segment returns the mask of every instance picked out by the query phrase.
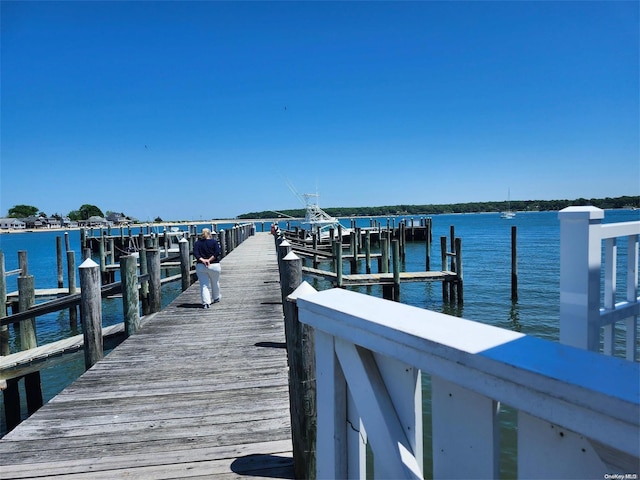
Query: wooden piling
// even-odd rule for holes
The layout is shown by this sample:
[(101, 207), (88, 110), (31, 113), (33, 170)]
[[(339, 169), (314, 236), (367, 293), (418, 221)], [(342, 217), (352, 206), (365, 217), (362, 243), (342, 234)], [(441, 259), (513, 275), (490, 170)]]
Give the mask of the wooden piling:
[[(25, 312), (35, 304), (35, 283), (33, 275), (21, 275), (17, 278), (19, 299), (18, 302), (20, 312)], [(36, 331), (35, 316), (25, 320), (20, 323), (20, 334), (21, 350), (33, 348), (37, 346)]]
[(458, 305), (463, 305), (463, 273), (462, 250), (462, 242), (461, 238), (456, 238), (455, 243), (456, 247), (457, 269), (457, 279), (456, 284), (457, 288), (456, 291), (457, 297), (457, 301)]
[(99, 238), (99, 259), (100, 265), (99, 263), (101, 277), (101, 281), (105, 283), (107, 282), (106, 275), (106, 257), (105, 238), (101, 235)]
[(149, 277), (149, 309), (150, 313), (155, 313), (161, 311), (161, 269), (160, 252), (157, 248), (147, 250), (147, 265)]
[(57, 276), (57, 284), (58, 288), (63, 288), (63, 250), (62, 237), (58, 236), (56, 238), (56, 254)]
[[(314, 252), (317, 252), (318, 246), (318, 232), (312, 232), (312, 244)], [(314, 253), (313, 258), (313, 268), (317, 268), (318, 266), (318, 257), (316, 253)]]
[[(381, 238), (381, 256), (379, 259), (379, 273), (389, 273), (389, 237)], [(394, 285), (382, 285), (382, 294), (384, 299), (393, 300)]]
[(315, 354), (313, 329), (306, 325), (301, 324), (298, 319), (298, 310), (295, 301), (285, 300), (302, 283), (302, 260), (292, 252), (284, 257), (282, 265), (283, 269), (281, 285), (284, 301), (283, 305), (285, 322), (285, 331), (288, 361), (289, 365), (289, 392), (292, 438), (295, 478), (315, 479), (316, 474), (316, 434), (317, 426), (315, 372)]
[(393, 300), (399, 303), (400, 299), (400, 240), (392, 240), (392, 253), (393, 275)]
[[(149, 294), (149, 281), (150, 280), (146, 279), (141, 282), (139, 293), (143, 315), (146, 315), (150, 313)], [(141, 244), (141, 248), (138, 253), (139, 257), (139, 261), (140, 275), (145, 277), (148, 272), (147, 251), (144, 239)]]
[(358, 252), (356, 235), (355, 231), (352, 230), (350, 234), (350, 247), (351, 255), (350, 266), (350, 270), (351, 274), (357, 274), (358, 268)]
[(18, 378), (7, 379), (6, 389), (2, 390), (3, 396), (5, 416), (7, 430), (10, 431), (18, 425), (21, 421), (21, 416), (20, 395), (19, 391)]
[[(440, 240), (441, 246), (441, 250), (442, 270), (444, 271), (448, 270), (448, 266), (447, 243), (447, 236), (441, 236)], [(449, 289), (446, 281), (442, 281), (442, 296), (445, 303), (449, 301)]]
[[(68, 291), (69, 295), (75, 294), (77, 289), (76, 285), (76, 271), (75, 252), (71, 250), (67, 250), (66, 254), (67, 258), (67, 269), (68, 287)], [(77, 309), (75, 305), (69, 308), (69, 323), (71, 331), (74, 332), (77, 330)]]
[(225, 230), (224, 229), (218, 232), (219, 241), (223, 255), (225, 255), (228, 253), (227, 250), (227, 246)]
[[(0, 319), (7, 316), (7, 302), (6, 279), (6, 274), (4, 253), (0, 249)], [(0, 327), (0, 356), (4, 356), (9, 355), (10, 351), (9, 342), (9, 333), (7, 324)]]
[(426, 271), (430, 271), (431, 269), (431, 225), (430, 219), (425, 219), (425, 236), (426, 258)]
[(81, 297), (81, 320), (83, 329), (84, 347), (85, 368), (89, 369), (96, 363), (103, 358), (102, 329), (102, 315), (101, 286), (99, 265), (92, 260), (88, 259), (80, 265), (79, 270), (80, 275)]
[(279, 239), (277, 250), (277, 255), (278, 265), (280, 276), (280, 281), (283, 281), (282, 277), (283, 267), (283, 260), (288, 254), (292, 249), (290, 242), (283, 237)]
[[(28, 274), (27, 251), (19, 251), (19, 264), (21, 273), (17, 280), (19, 297), (18, 304), (18, 308), (20, 312), (25, 312), (35, 304), (35, 281), (33, 276)], [(38, 371), (24, 376), (24, 383), (28, 414), (33, 413), (43, 405), (43, 399), (41, 387), (40, 372)], [(31, 317), (20, 322), (20, 340), (21, 350), (26, 350), (37, 347), (36, 322), (35, 317)]]
[(183, 237), (179, 241), (180, 264), (181, 276), (181, 285), (182, 291), (186, 291), (189, 287), (191, 283), (190, 267), (189, 254), (189, 243), (187, 239)]
[(336, 273), (337, 287), (342, 289), (343, 285), (343, 272), (342, 249), (342, 244), (340, 239), (341, 237), (334, 242), (334, 254), (336, 261)]
[(515, 302), (518, 300), (518, 279), (517, 256), (517, 227), (512, 225), (511, 230), (511, 300)]
[(371, 239), (370, 230), (367, 230), (365, 234), (365, 270), (367, 274), (371, 274)]
[(140, 326), (139, 303), (139, 299), (137, 275), (137, 259), (132, 255), (125, 255), (120, 257), (120, 273), (122, 288), (123, 316), (124, 316), (125, 336), (128, 337), (136, 332)]

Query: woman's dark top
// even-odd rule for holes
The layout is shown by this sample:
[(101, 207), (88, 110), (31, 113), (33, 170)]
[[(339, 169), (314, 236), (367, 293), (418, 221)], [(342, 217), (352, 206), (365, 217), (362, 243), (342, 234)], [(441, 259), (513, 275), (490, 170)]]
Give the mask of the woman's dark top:
[(193, 254), (197, 261), (200, 261), (201, 258), (210, 259), (212, 256), (216, 258), (212, 262), (219, 262), (221, 255), (221, 250), (219, 242), (213, 238), (207, 239), (199, 239), (195, 242), (193, 250)]

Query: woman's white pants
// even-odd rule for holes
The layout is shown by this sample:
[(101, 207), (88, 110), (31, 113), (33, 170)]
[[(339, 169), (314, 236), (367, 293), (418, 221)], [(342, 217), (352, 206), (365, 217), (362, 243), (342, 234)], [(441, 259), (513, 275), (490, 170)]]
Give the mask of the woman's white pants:
[(208, 305), (221, 298), (219, 280), (221, 272), (221, 268), (220, 263), (211, 263), (208, 267), (201, 263), (197, 263), (196, 266), (196, 273), (200, 286), (201, 297), (203, 305)]

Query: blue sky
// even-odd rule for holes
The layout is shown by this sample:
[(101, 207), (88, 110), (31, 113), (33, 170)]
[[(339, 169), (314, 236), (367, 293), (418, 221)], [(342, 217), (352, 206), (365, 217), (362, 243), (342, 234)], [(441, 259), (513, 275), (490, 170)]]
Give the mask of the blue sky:
[(86, 203), (146, 220), (159, 216), (165, 220), (231, 218), (242, 213), (302, 207), (287, 184), (301, 193), (319, 192), (321, 207), (427, 204), (506, 200), (510, 188), (511, 200), (593, 198), (640, 194), (639, 11), (638, 1), (494, 2), (1, 2), (1, 126), (0, 217), (16, 204), (33, 205), (49, 214), (66, 214)]

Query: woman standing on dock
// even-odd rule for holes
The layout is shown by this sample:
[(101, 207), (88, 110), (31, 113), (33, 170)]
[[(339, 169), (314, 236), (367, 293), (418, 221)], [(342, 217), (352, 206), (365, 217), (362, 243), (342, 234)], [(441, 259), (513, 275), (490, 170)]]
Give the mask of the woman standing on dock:
[(221, 270), (220, 262), (221, 254), (221, 247), (217, 240), (213, 237), (210, 229), (204, 228), (201, 233), (200, 238), (194, 243), (193, 254), (197, 261), (196, 268), (196, 272), (200, 285), (201, 297), (204, 309), (209, 308), (211, 303), (218, 303), (221, 299), (219, 281)]

